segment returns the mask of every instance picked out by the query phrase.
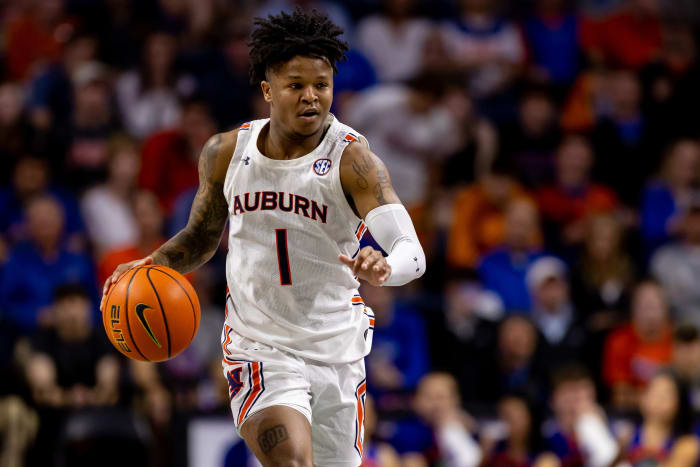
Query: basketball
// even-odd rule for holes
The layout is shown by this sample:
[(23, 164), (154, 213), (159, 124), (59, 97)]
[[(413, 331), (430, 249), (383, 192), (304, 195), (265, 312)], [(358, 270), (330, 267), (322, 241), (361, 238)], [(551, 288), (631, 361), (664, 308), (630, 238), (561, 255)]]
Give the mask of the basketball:
[(177, 355), (187, 347), (196, 335), (200, 321), (200, 304), (194, 288), (184, 276), (169, 267), (148, 265), (133, 268), (122, 275), (109, 291), (102, 312), (104, 328), (111, 343), (124, 355), (135, 360), (159, 362), (167, 360)]

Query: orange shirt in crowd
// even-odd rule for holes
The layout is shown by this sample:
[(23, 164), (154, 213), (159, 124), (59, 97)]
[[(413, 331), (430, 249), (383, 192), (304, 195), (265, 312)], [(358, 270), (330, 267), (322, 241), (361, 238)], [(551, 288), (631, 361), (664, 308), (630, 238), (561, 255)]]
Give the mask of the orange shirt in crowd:
[[(109, 251), (104, 254), (100, 260), (98, 266), (98, 284), (103, 284), (106, 280), (120, 264), (125, 263), (142, 258), (162, 245), (166, 240), (162, 239), (154, 243), (152, 247), (145, 251), (135, 245)], [(194, 280), (194, 273), (190, 273), (184, 276), (191, 282)]]
[(660, 50), (662, 42), (661, 29), (661, 24), (658, 18), (637, 16), (626, 11), (622, 11), (611, 15), (602, 20), (585, 19), (582, 23), (581, 39), (584, 50), (595, 58), (600, 58), (609, 63), (614, 63), (627, 68), (639, 69), (646, 65), (656, 58)]
[(593, 213), (610, 212), (618, 206), (618, 199), (614, 192), (605, 186), (590, 184), (582, 195), (572, 195), (557, 186), (549, 186), (541, 188), (537, 193), (537, 201), (541, 214), (547, 219), (563, 226), (582, 219)]
[(61, 34), (65, 33), (67, 40), (67, 35), (73, 28), (68, 21), (52, 29), (46, 29), (30, 13), (17, 18), (8, 25), (5, 51), (8, 74), (11, 80), (23, 80), (28, 77), (32, 67), (39, 60), (53, 61), (58, 59), (62, 52)]
[[(457, 196), (455, 200), (453, 219), (448, 239), (447, 259), (451, 266), (463, 268), (474, 268), (482, 255), (503, 242), (505, 218), (504, 210), (507, 203), (503, 206), (493, 204), (488, 198), (481, 185), (477, 184), (463, 189)], [(515, 184), (511, 190), (510, 200), (521, 198), (531, 200), (523, 188)]]
[(607, 338), (605, 345), (603, 363), (604, 381), (611, 386), (620, 383), (625, 383), (636, 387), (640, 387), (650, 380), (653, 375), (670, 361), (672, 356), (672, 332), (669, 326), (658, 341), (651, 342), (645, 342), (638, 335), (631, 324), (627, 324), (620, 327)]

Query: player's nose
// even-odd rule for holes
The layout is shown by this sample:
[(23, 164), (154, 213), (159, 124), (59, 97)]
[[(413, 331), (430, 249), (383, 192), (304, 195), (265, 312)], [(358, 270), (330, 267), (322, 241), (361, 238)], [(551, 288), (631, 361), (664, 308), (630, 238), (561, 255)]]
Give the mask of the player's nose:
[(317, 101), (318, 100), (318, 96), (313, 86), (306, 86), (303, 93), (302, 94), (302, 99), (304, 103), (313, 103)]

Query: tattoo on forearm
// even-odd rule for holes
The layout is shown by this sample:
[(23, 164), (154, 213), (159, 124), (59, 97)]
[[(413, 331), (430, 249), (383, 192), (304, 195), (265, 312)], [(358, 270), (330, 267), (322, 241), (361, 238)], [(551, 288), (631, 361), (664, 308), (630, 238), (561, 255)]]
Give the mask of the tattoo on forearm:
[(383, 168), (377, 169), (377, 182), (374, 188), (374, 194), (376, 199), (379, 203), (381, 205), (389, 204), (389, 201), (387, 201), (384, 194), (384, 190), (391, 190), (391, 186), (387, 172)]
[(212, 181), (212, 176), (218, 151), (221, 143), (221, 135), (216, 135), (209, 140), (203, 149), (200, 157), (199, 168), (200, 184), (191, 208), (190, 216), (187, 226), (157, 250), (153, 255), (154, 264), (162, 264), (184, 273), (191, 271), (210, 259), (218, 246), (222, 232), (228, 217), (227, 203), (224, 197), (222, 183)]
[(369, 185), (367, 177), (371, 170), (374, 166), (374, 162), (367, 155), (363, 155), (357, 159), (352, 162), (352, 167), (357, 176), (356, 182), (358, 187), (362, 189), (367, 189)]
[(263, 453), (267, 453), (279, 444), (289, 438), (287, 430), (284, 425), (281, 424), (265, 430), (258, 437), (258, 443)]

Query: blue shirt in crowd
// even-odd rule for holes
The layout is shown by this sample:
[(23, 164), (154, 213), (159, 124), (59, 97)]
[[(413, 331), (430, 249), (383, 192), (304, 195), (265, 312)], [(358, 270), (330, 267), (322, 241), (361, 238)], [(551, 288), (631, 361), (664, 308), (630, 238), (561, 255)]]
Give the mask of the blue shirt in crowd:
[[(78, 283), (84, 286), (90, 293), (95, 303), (97, 298), (94, 269), (88, 255), (72, 253), (64, 249), (60, 251), (57, 258), (51, 262), (45, 261), (32, 243), (23, 243), (16, 246), (11, 252), (8, 262), (4, 265), (0, 279), (0, 307), (7, 319), (15, 323), (22, 333), (31, 333), (36, 329), (38, 316), (40, 309), (52, 303), (54, 290), (59, 285), (70, 283)], [(96, 311), (94, 318), (98, 318)]]
[(538, 251), (532, 251), (514, 256), (510, 250), (503, 248), (499, 248), (483, 257), (478, 268), (478, 273), (484, 287), (498, 294), (501, 298), (507, 311), (516, 311), (527, 312), (531, 307), (530, 295), (526, 284), (525, 277), (529, 266), (544, 253)]

